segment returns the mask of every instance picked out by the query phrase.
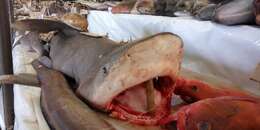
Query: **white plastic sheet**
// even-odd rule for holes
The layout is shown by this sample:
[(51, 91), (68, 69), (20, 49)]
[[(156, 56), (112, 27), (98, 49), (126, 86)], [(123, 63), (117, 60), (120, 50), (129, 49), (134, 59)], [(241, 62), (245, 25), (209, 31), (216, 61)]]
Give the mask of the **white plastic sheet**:
[(155, 16), (126, 15), (118, 14), (111, 14), (104, 12), (92, 11), (88, 17), (89, 25), (89, 31), (101, 34), (103, 35), (108, 34), (109, 38), (119, 41), (125, 41), (134, 40), (153, 35), (154, 34), (162, 32), (171, 32), (180, 36), (183, 40), (185, 57), (184, 56), (183, 66), (197, 72), (204, 74), (217, 76), (221, 78), (226, 79), (239, 86), (254, 93), (259, 94), (260, 86), (258, 83), (249, 80), (250, 75), (253, 73), (258, 63), (260, 63), (260, 29), (255, 27), (247, 26), (233, 26), (231, 27), (217, 24), (207, 21), (198, 21), (188, 17), (184, 18), (161, 17)]
[[(35, 88), (27, 86), (18, 85), (14, 85), (14, 103), (15, 119), (15, 123), (14, 130), (49, 130), (49, 128), (42, 114), (40, 106), (40, 88)], [(28, 52), (28, 48), (27, 47), (18, 45), (14, 48), (13, 52), (13, 56), (14, 62), (13, 60), (14, 73), (36, 73), (30, 64), (32, 60), (38, 57), (36, 53), (34, 53)]]
[[(234, 84), (241, 86), (245, 89), (259, 94), (260, 85), (255, 82), (249, 80), (250, 75), (253, 73), (256, 66), (260, 61), (260, 31), (258, 28), (247, 26), (228, 27), (208, 22), (197, 21), (190, 18), (174, 18), (150, 16), (126, 15), (116, 15), (105, 12), (92, 11), (88, 17), (89, 23), (89, 28), (90, 32), (97, 33), (103, 35), (108, 34), (109, 38), (118, 41), (124, 41), (135, 40), (161, 32), (171, 32), (177, 34), (183, 39), (185, 46), (185, 55), (183, 63), (183, 66), (192, 70), (203, 74), (217, 76), (230, 81)], [(15, 130), (49, 130), (48, 126), (43, 118), (39, 104), (39, 99), (40, 93), (39, 89), (33, 88), (21, 88), (15, 87), (15, 113), (16, 117), (15, 122)], [(17, 49), (14, 54), (15, 72), (33, 72), (32, 68), (23, 66), (29, 62), (28, 55), (24, 50)]]

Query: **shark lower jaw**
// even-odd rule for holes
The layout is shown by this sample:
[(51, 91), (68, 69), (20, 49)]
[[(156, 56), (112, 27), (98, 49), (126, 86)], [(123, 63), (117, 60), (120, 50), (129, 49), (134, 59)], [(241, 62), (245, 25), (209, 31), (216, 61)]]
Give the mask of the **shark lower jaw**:
[(158, 125), (158, 122), (168, 115), (170, 114), (171, 102), (172, 94), (174, 90), (174, 80), (168, 76), (163, 76), (161, 77), (156, 77), (131, 87), (117, 95), (107, 107), (107, 109), (110, 113), (111, 116), (116, 118), (130, 122), (135, 124), (146, 125)]

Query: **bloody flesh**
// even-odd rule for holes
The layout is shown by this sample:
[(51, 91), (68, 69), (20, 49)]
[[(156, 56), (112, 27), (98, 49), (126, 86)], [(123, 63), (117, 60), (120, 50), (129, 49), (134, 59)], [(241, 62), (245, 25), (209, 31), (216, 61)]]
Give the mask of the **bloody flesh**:
[(184, 101), (189, 102), (195, 102), (203, 99), (219, 97), (224, 96), (244, 97), (251, 98), (256, 98), (254, 95), (244, 91), (228, 87), (222, 86), (214, 86), (202, 81), (192, 79), (178, 78), (175, 85), (175, 89), (174, 93), (181, 96)]
[(214, 85), (198, 80), (189, 77), (179, 77), (176, 81), (174, 93), (179, 96), (185, 101), (190, 104), (186, 105), (182, 104), (175, 109), (173, 114), (161, 120), (160, 124), (166, 124), (170, 128), (175, 127), (179, 130), (258, 130), (260, 127), (260, 118), (258, 118), (260, 114), (260, 102), (259, 98), (247, 92), (232, 88), (228, 87), (222, 87), (225, 85)]
[(147, 110), (147, 105), (148, 103), (146, 99), (147, 98), (145, 92), (145, 84), (143, 83), (131, 88), (120, 94), (114, 99), (108, 109), (109, 110), (111, 111), (111, 116), (124, 120), (128, 120), (130, 122), (143, 125), (146, 124), (158, 124), (158, 121), (170, 114), (171, 102), (172, 95), (174, 88), (174, 82), (168, 77), (160, 77), (157, 79), (153, 80), (154, 85), (155, 89), (155, 95), (154, 99), (155, 105), (153, 109), (151, 111)]

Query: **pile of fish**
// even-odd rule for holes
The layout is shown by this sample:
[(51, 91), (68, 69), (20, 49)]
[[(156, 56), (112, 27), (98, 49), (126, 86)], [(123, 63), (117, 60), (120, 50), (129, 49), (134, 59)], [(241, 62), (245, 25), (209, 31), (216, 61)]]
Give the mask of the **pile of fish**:
[(45, 1), (25, 0), (16, 0), (15, 9), (15, 15), (17, 19), (30, 18), (45, 18), (58, 19), (62, 21), (63, 16), (69, 13), (80, 15), (84, 17), (88, 14), (89, 10), (95, 10), (110, 11), (116, 14), (118, 13), (156, 15), (161, 16), (171, 16), (175, 17), (180, 16), (192, 16), (200, 20), (210, 20), (219, 23), (227, 25), (237, 25), (246, 24), (250, 25), (259, 24), (259, 18), (257, 18), (257, 14), (259, 14), (259, 0), (127, 0), (119, 1), (113, 0), (96, 1), (94, 2), (90, 0), (65, 1), (59, 0), (53, 1), (49, 0)]
[(126, 0), (111, 9), (113, 13), (124, 13), (143, 14), (147, 14), (167, 16), (176, 16), (191, 15), (201, 20), (211, 20), (223, 24), (227, 25), (250, 24), (255, 24), (254, 3), (257, 7), (257, 0), (243, 0)]
[(75, 0), (46, 0), (42, 1), (36, 0), (14, 0), (14, 6), (13, 4), (14, 10), (14, 15), (15, 19), (36, 18), (40, 19), (45, 18), (49, 18), (60, 19), (64, 14), (69, 13), (76, 13), (81, 15), (85, 15), (89, 13), (89, 10), (101, 10), (106, 11), (110, 8), (118, 4), (118, 0)]
[[(37, 85), (42, 88), (41, 99), (41, 106), (44, 114), (49, 124), (53, 129), (62, 130), (66, 129), (71, 130), (98, 130), (102, 129), (137, 130), (150, 129), (161, 130), (159, 129), (198, 130), (260, 130), (260, 98), (249, 93), (231, 88), (221, 84), (212, 84), (205, 81), (192, 78), (182, 74), (181, 64), (183, 52), (183, 40), (178, 36), (171, 33), (161, 33), (145, 38), (141, 40), (124, 44), (115, 42), (105, 37), (100, 36), (96, 36), (80, 33), (80, 30), (59, 21), (51, 20), (28, 19), (16, 21), (12, 26), (15, 30), (24, 30), (45, 33), (52, 31), (57, 31), (48, 44), (50, 49), (41, 49), (47, 53), (41, 53), (41, 57), (31, 63), (37, 72), (37, 76), (31, 75), (16, 75), (0, 76), (1, 83), (16, 83), (33, 85)], [(177, 94), (182, 100), (182, 103), (172, 105), (171, 102)], [(39, 42), (39, 44), (44, 44), (44, 42)]]

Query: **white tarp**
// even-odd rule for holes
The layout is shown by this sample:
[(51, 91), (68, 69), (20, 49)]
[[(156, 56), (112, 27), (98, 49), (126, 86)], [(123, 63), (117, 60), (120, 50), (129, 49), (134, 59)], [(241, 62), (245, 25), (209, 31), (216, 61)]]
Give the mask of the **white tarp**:
[[(138, 39), (161, 32), (171, 32), (180, 36), (184, 40), (185, 57), (182, 65), (196, 72), (198, 72), (209, 75), (216, 75), (229, 80), (233, 83), (253, 92), (258, 92), (260, 89), (260, 85), (255, 82), (249, 80), (250, 75), (253, 73), (256, 66), (260, 61), (260, 29), (255, 27), (245, 26), (228, 27), (208, 22), (197, 21), (190, 18), (176, 18), (164, 17), (118, 14), (116, 15), (105, 12), (92, 11), (88, 17), (89, 25), (89, 31), (95, 33), (104, 35), (108, 34), (109, 38), (118, 41), (129, 41)], [(15, 122), (15, 130), (47, 130), (49, 129), (42, 115), (39, 104), (40, 91), (36, 88), (27, 88), (15, 87), (14, 91), (15, 97), (15, 113), (16, 117)], [(25, 53), (23, 49), (16, 49), (14, 54), (15, 72), (33, 72), (32, 68), (28, 66), (32, 57), (28, 58), (28, 53)]]
[[(35, 88), (26, 86), (18, 85), (14, 85), (14, 103), (15, 119), (15, 123), (14, 130), (49, 130), (49, 128), (42, 114), (40, 106), (40, 88)], [(14, 73), (35, 73), (35, 72), (31, 65), (30, 66), (31, 61), (37, 57), (37, 54), (28, 52), (28, 48), (27, 47), (18, 45), (14, 48), (13, 53), (13, 57)]]

